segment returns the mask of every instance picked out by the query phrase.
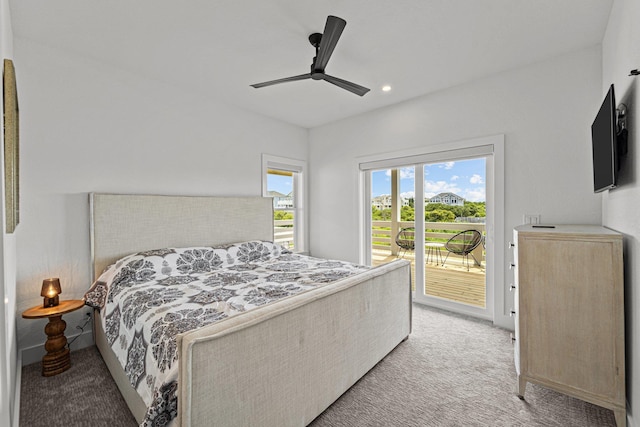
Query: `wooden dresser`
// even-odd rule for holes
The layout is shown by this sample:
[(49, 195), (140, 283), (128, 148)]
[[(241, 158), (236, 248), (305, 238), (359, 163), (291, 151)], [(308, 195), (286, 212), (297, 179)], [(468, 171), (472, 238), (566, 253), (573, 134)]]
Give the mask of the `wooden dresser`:
[(622, 235), (601, 226), (577, 225), (556, 225), (553, 229), (523, 225), (514, 229), (513, 257), (514, 281), (512, 289), (515, 293), (513, 314), (515, 318), (515, 361), (518, 378), (517, 394), (524, 399), (526, 382), (535, 383), (600, 406), (612, 409), (618, 426), (626, 426), (624, 299)]

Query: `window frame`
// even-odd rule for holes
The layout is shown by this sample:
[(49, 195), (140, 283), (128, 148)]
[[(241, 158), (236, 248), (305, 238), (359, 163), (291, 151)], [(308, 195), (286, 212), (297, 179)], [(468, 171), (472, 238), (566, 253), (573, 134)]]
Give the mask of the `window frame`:
[(306, 178), (307, 162), (304, 160), (294, 159), (262, 153), (262, 197), (268, 197), (267, 178), (269, 170), (279, 170), (293, 173), (293, 185), (294, 205), (293, 209), (294, 215), (294, 249), (296, 253), (308, 253), (308, 223), (306, 206), (307, 204), (307, 189)]

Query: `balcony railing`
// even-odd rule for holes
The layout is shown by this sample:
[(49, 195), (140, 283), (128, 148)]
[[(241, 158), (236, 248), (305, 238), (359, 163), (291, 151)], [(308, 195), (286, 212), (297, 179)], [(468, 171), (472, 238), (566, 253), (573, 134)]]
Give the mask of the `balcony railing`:
[[(466, 230), (478, 230), (484, 237), (485, 233), (485, 224), (481, 223), (435, 222), (425, 222), (425, 243), (434, 242), (445, 243), (457, 233)], [(398, 252), (398, 248), (395, 242), (396, 235), (392, 235), (392, 221), (372, 221), (372, 249), (381, 249), (391, 251), (395, 256)], [(474, 258), (478, 261), (480, 265), (484, 265), (484, 245), (480, 245), (471, 252)], [(414, 221), (398, 221), (398, 230), (404, 228), (415, 227)]]
[[(436, 242), (445, 243), (454, 235), (458, 232), (471, 229), (479, 231), (484, 237), (485, 233), (485, 224), (481, 223), (465, 223), (425, 222), (425, 242)], [(395, 243), (395, 236), (391, 237), (391, 221), (372, 221), (372, 248), (390, 251), (393, 255), (397, 255), (398, 249)], [(293, 248), (294, 238), (293, 220), (274, 220), (274, 241), (288, 248)], [(472, 253), (475, 258), (482, 264), (484, 264), (484, 249), (481, 244)], [(416, 226), (413, 221), (401, 221), (397, 223), (399, 228), (407, 228)]]
[(292, 249), (294, 248), (294, 220), (274, 220), (274, 241), (287, 248)]

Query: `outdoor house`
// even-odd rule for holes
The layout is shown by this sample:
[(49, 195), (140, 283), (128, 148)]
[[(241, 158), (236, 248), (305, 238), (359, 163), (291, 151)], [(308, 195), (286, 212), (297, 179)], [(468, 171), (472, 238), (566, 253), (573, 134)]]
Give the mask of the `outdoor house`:
[(464, 206), (465, 199), (453, 193), (446, 192), (448, 193), (440, 193), (433, 197), (428, 200), (428, 203), (441, 203), (447, 205), (460, 206)]

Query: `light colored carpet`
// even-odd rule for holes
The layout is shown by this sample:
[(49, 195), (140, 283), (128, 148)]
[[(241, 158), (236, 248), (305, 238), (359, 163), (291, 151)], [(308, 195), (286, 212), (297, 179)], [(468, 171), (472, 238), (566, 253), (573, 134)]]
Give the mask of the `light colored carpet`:
[[(509, 332), (492, 326), (487, 323), (414, 304), (413, 331), (409, 339), (399, 346), (312, 423), (311, 427), (393, 426), (599, 426), (616, 426), (612, 411), (574, 399), (535, 385), (527, 384), (526, 401), (519, 400), (515, 394), (516, 378)], [(54, 377), (45, 378), (40, 375), (40, 364), (23, 367), (21, 398), (20, 425), (27, 427), (52, 426), (136, 426), (135, 421), (127, 409), (95, 347), (72, 352), (72, 369)]]
[(516, 396), (516, 377), (509, 331), (494, 327), (490, 323), (429, 308), (414, 304), (412, 333), (409, 339), (398, 347), (312, 423), (312, 427), (381, 426), (552, 426), (600, 427), (616, 425), (613, 412), (532, 384), (527, 384), (524, 402)]

